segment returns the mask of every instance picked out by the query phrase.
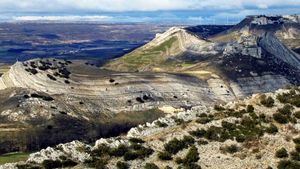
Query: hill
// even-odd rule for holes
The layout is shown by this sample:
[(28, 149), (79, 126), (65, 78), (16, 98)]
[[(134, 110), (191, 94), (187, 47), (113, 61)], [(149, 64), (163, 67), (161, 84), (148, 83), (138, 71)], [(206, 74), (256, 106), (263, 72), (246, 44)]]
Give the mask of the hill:
[[(68, 142), (74, 140), (90, 143), (102, 137), (108, 137), (117, 136), (140, 124), (149, 123), (161, 117), (168, 116), (177, 112), (184, 112), (182, 116), (187, 116), (191, 109), (199, 106), (205, 110), (215, 104), (233, 102), (256, 93), (262, 93), (273, 92), (281, 88), (300, 84), (299, 56), (296, 52), (298, 23), (297, 16), (272, 17), (260, 16), (252, 16), (235, 26), (227, 28), (224, 32), (214, 31), (206, 37), (201, 37), (201, 33), (193, 33), (202, 28), (173, 28), (160, 35), (144, 46), (118, 59), (111, 61), (102, 68), (80, 61), (74, 61), (54, 59), (36, 59), (15, 63), (9, 70), (4, 72), (0, 79), (0, 129), (2, 133), (0, 137), (0, 154), (15, 151), (36, 151), (46, 147)], [(290, 31), (286, 31), (287, 25)]]
[(208, 106), (197, 106), (188, 111), (178, 112), (159, 119), (151, 123), (144, 124), (130, 130), (127, 135), (105, 139), (99, 139), (92, 145), (86, 144), (76, 141), (47, 148), (32, 154), (26, 162), (21, 162), (14, 164), (8, 164), (2, 167), (10, 168), (47, 167), (53, 168), (57, 167), (68, 168), (149, 168), (176, 168), (180, 167), (205, 168), (216, 168), (220, 169), (231, 168), (289, 168), (294, 169), (299, 168), (299, 153), (300, 137), (299, 133), (300, 105), (300, 89), (297, 87), (289, 89), (279, 90), (274, 93), (257, 94), (244, 100), (228, 103), (224, 105)]

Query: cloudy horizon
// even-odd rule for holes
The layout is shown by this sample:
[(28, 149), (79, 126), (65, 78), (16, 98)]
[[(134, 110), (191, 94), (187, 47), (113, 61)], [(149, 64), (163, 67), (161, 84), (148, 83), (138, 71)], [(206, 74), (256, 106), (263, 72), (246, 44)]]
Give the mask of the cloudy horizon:
[(265, 1), (257, 0), (150, 0), (152, 1), (144, 0), (54, 0), (50, 1), (46, 0), (0, 0), (0, 21), (39, 21), (43, 20), (50, 21), (87, 21), (110, 22), (170, 22), (181, 23), (214, 24), (234, 24), (243, 18), (248, 15), (267, 14), (265, 15), (299, 14), (300, 4), (300, 0), (263, 0)]

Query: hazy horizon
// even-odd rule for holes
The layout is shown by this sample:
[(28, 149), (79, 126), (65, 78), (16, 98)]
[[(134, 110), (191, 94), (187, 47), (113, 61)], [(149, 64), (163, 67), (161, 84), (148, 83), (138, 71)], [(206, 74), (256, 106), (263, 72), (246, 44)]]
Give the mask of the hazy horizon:
[(54, 0), (50, 2), (43, 0), (30, 0), (18, 1), (2, 0), (0, 3), (0, 22), (15, 22), (38, 21), (82, 22), (88, 22), (119, 23), (141, 23), (154, 23), (193, 24), (235, 24), (248, 15), (276, 15), (299, 14), (300, 1), (294, 0), (278, 1), (280, 0), (267, 0), (263, 1), (253, 0), (182, 0), (156, 0), (152, 1), (138, 0), (87, 0), (83, 1), (77, 0)]

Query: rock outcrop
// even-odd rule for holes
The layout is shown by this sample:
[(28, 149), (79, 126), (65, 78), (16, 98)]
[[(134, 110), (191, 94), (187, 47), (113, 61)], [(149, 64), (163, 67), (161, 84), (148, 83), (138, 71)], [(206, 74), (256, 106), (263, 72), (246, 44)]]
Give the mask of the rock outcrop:
[[(153, 122), (142, 125), (132, 129), (124, 136), (98, 140), (93, 146), (87, 145), (77, 141), (65, 144), (61, 144), (53, 148), (44, 149), (31, 155), (27, 161), (14, 164), (6, 164), (0, 168), (14, 169), (18, 167), (23, 167), (55, 165), (59, 167), (66, 166), (66, 168), (94, 168), (94, 165), (110, 168), (117, 168), (121, 163), (131, 168), (135, 169), (143, 167), (149, 163), (155, 164), (160, 168), (164, 168), (168, 166), (172, 168), (183, 167), (187, 165), (200, 166), (205, 169), (246, 168), (266, 168), (270, 167), (275, 168), (285, 164), (285, 161), (296, 167), (300, 165), (297, 159), (299, 153), (295, 149), (299, 143), (300, 135), (299, 118), (300, 104), (299, 99), (300, 91), (299, 87), (288, 90), (279, 90), (274, 93), (261, 94), (257, 94), (244, 100), (234, 102), (230, 102), (225, 105), (213, 107), (201, 106), (194, 107), (190, 110), (168, 115)], [(287, 111), (290, 112), (288, 121), (282, 121), (276, 114), (283, 114)], [(282, 160), (278, 152), (280, 149), (284, 149), (291, 156)], [(188, 156), (191, 152), (192, 147), (198, 152)], [(286, 104), (290, 99), (298, 101), (290, 104)], [(265, 99), (272, 100), (265, 103)], [(179, 159), (186, 161), (181, 163)], [(287, 100), (283, 99), (284, 96)]]

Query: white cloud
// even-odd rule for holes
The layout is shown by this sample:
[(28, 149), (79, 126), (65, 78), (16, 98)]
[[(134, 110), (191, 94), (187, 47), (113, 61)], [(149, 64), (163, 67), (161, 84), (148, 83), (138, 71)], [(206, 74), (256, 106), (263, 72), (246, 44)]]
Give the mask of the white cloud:
[(16, 11), (14, 12), (23, 11), (33, 12), (36, 11), (51, 12), (58, 11), (62, 12), (83, 11), (144, 11), (167, 10), (178, 10), (205, 9), (203, 10), (211, 9), (215, 10), (232, 9), (243, 9), (248, 7), (248, 6), (260, 8), (269, 8), (274, 6), (278, 7), (289, 6), (300, 6), (300, 0), (263, 0), (263, 4), (261, 0), (0, 0), (0, 11)]
[(15, 21), (108, 21), (113, 19), (114, 18), (110, 16), (98, 15), (85, 16), (73, 15), (69, 15), (67, 16), (18, 16), (11, 18)]

